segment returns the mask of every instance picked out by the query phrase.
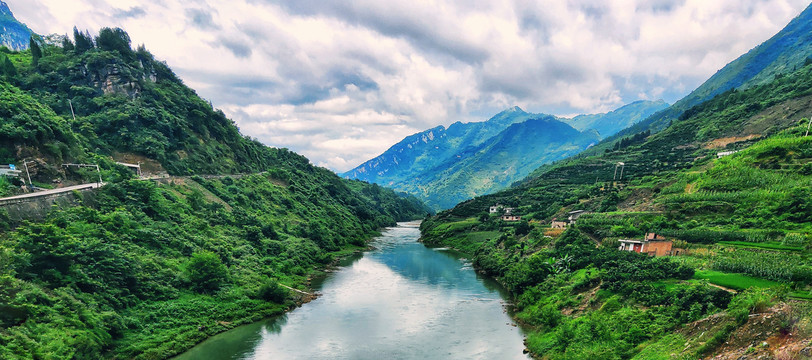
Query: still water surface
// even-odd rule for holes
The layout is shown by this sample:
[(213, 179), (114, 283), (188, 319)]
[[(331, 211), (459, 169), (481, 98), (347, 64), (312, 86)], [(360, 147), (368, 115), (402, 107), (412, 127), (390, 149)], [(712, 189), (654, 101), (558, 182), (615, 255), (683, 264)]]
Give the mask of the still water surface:
[(416, 224), (403, 223), (388, 229), (371, 244), (377, 249), (346, 260), (339, 269), (315, 286), (323, 296), (287, 314), (234, 329), (211, 338), (175, 359), (475, 359), (528, 359), (523, 353), (523, 331), (515, 326), (504, 309), (504, 294), (498, 284), (478, 276), (467, 261), (452, 251), (428, 248), (417, 242), (419, 231)]

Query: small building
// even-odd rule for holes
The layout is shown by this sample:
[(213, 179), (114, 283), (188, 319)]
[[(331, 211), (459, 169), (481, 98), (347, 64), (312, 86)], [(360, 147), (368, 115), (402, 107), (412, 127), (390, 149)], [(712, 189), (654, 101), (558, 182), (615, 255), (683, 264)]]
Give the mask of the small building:
[(737, 150), (733, 151), (729, 151), (719, 152), (717, 154), (717, 158), (721, 158), (725, 156), (731, 155), (739, 151)]
[(496, 213), (500, 211), (500, 208), (506, 214), (510, 214), (516, 209), (509, 207), (504, 207), (503, 205), (497, 204), (489, 207), (489, 213), (494, 214), (492, 213)]
[(17, 170), (15, 165), (13, 164), (9, 164), (7, 165), (0, 165), (0, 176), (20, 177), (19, 176), (22, 170)]
[(673, 244), (672, 241), (665, 238), (654, 233), (647, 233), (644, 240), (632, 239), (625, 239), (619, 240), (620, 244), (618, 249), (621, 251), (630, 251), (647, 254), (653, 256), (661, 256), (672, 255), (672, 248)]
[(522, 217), (517, 215), (504, 215), (500, 218), (504, 221), (521, 221)]
[(569, 224), (574, 224), (579, 217), (587, 213), (589, 213), (584, 210), (574, 210), (576, 211), (571, 211), (567, 214), (569, 214), (568, 219)]
[(563, 229), (567, 227), (568, 223), (567, 221), (558, 221), (558, 220), (554, 218), (552, 221), (551, 226), (551, 228), (556, 229)]

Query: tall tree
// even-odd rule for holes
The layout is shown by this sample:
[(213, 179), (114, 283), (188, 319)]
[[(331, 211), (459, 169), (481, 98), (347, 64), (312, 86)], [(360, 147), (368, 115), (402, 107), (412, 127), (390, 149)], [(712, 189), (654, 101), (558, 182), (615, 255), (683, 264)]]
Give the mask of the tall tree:
[(74, 36), (75, 50), (77, 54), (83, 53), (93, 48), (94, 48), (93, 40), (91, 36), (85, 31), (84, 33), (79, 31), (75, 26), (73, 30)]
[(73, 43), (67, 35), (62, 39), (62, 44), (63, 50), (68, 51), (70, 51), (74, 50), (74, 45)]
[(99, 49), (107, 51), (116, 51), (129, 60), (135, 59), (135, 55), (131, 48), (131, 41), (127, 32), (119, 28), (115, 28), (113, 29), (105, 27), (100, 30), (99, 34), (96, 38), (96, 44)]
[(39, 60), (42, 56), (42, 52), (36, 40), (31, 35), (29, 43), (29, 47), (31, 51), (32, 57), (32, 64), (35, 68), (38, 64)]
[(0, 60), (0, 73), (1, 73), (6, 76), (11, 77), (16, 75), (17, 73), (16, 69), (12, 62), (11, 62), (9, 58), (4, 55), (0, 54), (1, 59)]

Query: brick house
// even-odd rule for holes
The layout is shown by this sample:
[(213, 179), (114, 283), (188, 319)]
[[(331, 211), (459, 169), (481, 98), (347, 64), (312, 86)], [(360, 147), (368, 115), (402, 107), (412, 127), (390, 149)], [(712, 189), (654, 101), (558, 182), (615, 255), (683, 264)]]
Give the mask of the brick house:
[(631, 239), (625, 239), (619, 240), (620, 244), (619, 249), (621, 251), (631, 251), (648, 254), (652, 256), (661, 256), (672, 255), (672, 248), (673, 244), (671, 240), (668, 240), (661, 236), (654, 233), (647, 233), (643, 240)]

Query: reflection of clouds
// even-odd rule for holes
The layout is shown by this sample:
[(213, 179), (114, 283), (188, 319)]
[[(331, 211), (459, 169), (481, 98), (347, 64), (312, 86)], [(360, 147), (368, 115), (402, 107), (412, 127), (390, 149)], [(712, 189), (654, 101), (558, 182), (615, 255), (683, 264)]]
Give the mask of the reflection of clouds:
[[(808, 5), (808, 0), (770, 0), (760, 1), (638, 0), (618, 2), (583, 0), (476, 2), (453, 0), (422, 2), (399, 0), (303, 0), (293, 1), (239, 0), (226, 2), (134, 0), (7, 0), (15, 15), (38, 33), (70, 33), (73, 26), (94, 31), (103, 26), (121, 26), (129, 32), (135, 45), (143, 43), (160, 59), (165, 59), (185, 81), (233, 118), (247, 134), (273, 146), (290, 148), (309, 156), (315, 163), (343, 171), (379, 154), (402, 137), (440, 124), (483, 119), (509, 106), (518, 105), (533, 112), (566, 114), (608, 111), (633, 100), (665, 98), (671, 104), (734, 58), (768, 38)], [(280, 122), (279, 118), (248, 109), (263, 104), (291, 107), (287, 117), (295, 122), (315, 122), (321, 126), (303, 129), (286, 125), (266, 130), (251, 124)], [(313, 103), (347, 102), (314, 109)], [(375, 143), (352, 147), (354, 141), (371, 140)], [(300, 131), (307, 131), (307, 138), (296, 138)]]
[(426, 248), (416, 242), (418, 230), (398, 228), (388, 230), (375, 245), (377, 249), (327, 279), (321, 289), (322, 297), (289, 314), (286, 325), (278, 332), (263, 332), (263, 339), (246, 359), (378, 359), (382, 358), (405, 359), (442, 358), (460, 359), (483, 358), (525, 358), (522, 354), (522, 336), (518, 329), (504, 324), (511, 321), (503, 312), (498, 294), (484, 288), (471, 270), (461, 270), (459, 261), (452, 257)]

